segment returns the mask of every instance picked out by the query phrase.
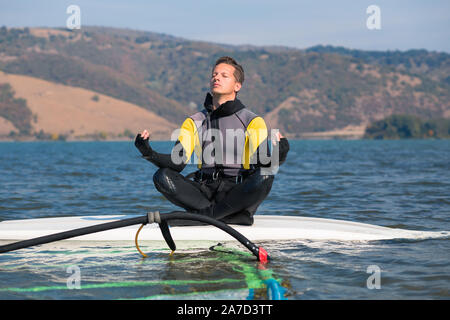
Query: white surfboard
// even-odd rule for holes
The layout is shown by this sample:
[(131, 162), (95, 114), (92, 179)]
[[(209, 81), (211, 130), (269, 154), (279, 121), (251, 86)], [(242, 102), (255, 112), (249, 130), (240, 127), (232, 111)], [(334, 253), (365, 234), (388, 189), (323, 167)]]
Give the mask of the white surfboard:
[[(256, 215), (253, 226), (230, 225), (236, 230), (252, 241), (273, 240), (293, 240), (297, 239), (318, 240), (366, 241), (371, 240), (400, 239), (422, 239), (450, 237), (450, 231), (417, 231), (384, 227), (349, 221), (329, 219), (291, 216)], [(107, 216), (79, 216), (16, 220), (9, 220), (0, 222), (0, 241), (24, 240), (65, 231), (119, 220), (134, 217), (129, 215), (111, 215)], [(235, 240), (229, 234), (213, 226), (179, 226), (170, 228), (173, 239), (177, 242), (185, 240), (192, 241), (224, 241)], [(69, 239), (73, 241), (115, 241), (134, 240), (138, 225), (94, 233)], [(157, 224), (149, 224), (144, 227), (139, 236), (140, 241), (152, 240), (157, 241), (164, 241)]]

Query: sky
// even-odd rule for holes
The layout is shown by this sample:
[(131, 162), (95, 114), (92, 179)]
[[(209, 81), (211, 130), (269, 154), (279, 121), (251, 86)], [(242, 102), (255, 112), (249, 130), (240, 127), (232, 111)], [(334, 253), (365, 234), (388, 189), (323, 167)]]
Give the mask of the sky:
[[(396, 50), (423, 49), (450, 53), (450, 1), (446, 0), (300, 0), (230, 0), (224, 1), (202, 0), (62, 0), (0, 0), (0, 26), (15, 27), (66, 27), (66, 21), (70, 15), (66, 11), (71, 4), (79, 6), (81, 14), (81, 26), (105, 26), (149, 31), (168, 34), (189, 39), (227, 44), (278, 45), (304, 49), (316, 45), (331, 45), (364, 50)], [(367, 20), (373, 21), (373, 12), (367, 13), (367, 8), (375, 4), (379, 9), (379, 29), (368, 29)]]

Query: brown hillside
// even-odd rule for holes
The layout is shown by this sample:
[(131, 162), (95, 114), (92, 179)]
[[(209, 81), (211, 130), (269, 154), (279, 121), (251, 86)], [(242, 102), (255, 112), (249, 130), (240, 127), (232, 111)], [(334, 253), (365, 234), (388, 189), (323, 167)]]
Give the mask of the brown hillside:
[[(144, 109), (136, 105), (85, 89), (67, 86), (27, 76), (7, 74), (0, 72), (0, 83), (9, 83), (13, 88), (17, 97), (26, 99), (27, 105), (33, 113), (32, 127), (35, 132), (42, 131), (55, 137), (63, 135), (69, 140), (98, 138), (115, 139), (122, 137), (126, 130), (135, 133), (144, 129), (149, 129), (154, 139), (169, 139), (171, 133), (178, 125), (170, 122), (150, 111)], [(11, 124), (6, 121), (0, 121), (0, 132), (10, 132)]]
[[(0, 70), (12, 74), (29, 76), (65, 85), (87, 89), (142, 107), (173, 123), (179, 124), (190, 114), (202, 108), (202, 103), (208, 88), (208, 80), (212, 65), (218, 57), (226, 55), (233, 56), (245, 68), (246, 80), (238, 97), (250, 110), (264, 117), (271, 126), (279, 129), (288, 136), (301, 137), (331, 132), (332, 137), (344, 131), (353, 136), (369, 123), (396, 114), (412, 115), (429, 120), (448, 116), (450, 112), (450, 54), (419, 50), (397, 51), (371, 51), (353, 50), (340, 47), (320, 46), (302, 50), (278, 47), (234, 46), (194, 41), (156, 33), (135, 30), (85, 26), (82, 30), (70, 31), (64, 29), (0, 28)], [(10, 121), (19, 129), (22, 137), (29, 129), (30, 118), (18, 117), (18, 109), (4, 103), (1, 116)], [(19, 105), (20, 97), (17, 93), (16, 98)]]
[(16, 132), (18, 132), (18, 130), (9, 120), (5, 119), (2, 117), (0, 117), (0, 137), (3, 136), (7, 136), (11, 131)]

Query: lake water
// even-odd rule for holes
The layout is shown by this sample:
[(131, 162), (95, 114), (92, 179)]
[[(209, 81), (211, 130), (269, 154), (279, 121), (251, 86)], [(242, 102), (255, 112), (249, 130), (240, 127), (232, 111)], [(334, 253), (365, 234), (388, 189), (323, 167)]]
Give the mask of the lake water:
[[(136, 299), (141, 298), (266, 299), (267, 278), (275, 279), (282, 285), (286, 299), (450, 299), (450, 238), (422, 240), (391, 240), (362, 242), (316, 241), (290, 241), (262, 243), (273, 259), (263, 271), (253, 257), (206, 250), (186, 251), (180, 250), (170, 257), (167, 250), (162, 248), (151, 251), (148, 259), (142, 259), (132, 244), (97, 244), (68, 247), (64, 242), (0, 255), (0, 299)], [(257, 214), (304, 216), (347, 220), (398, 228), (435, 231), (450, 230), (450, 140), (354, 141), (327, 140), (323, 141), (290, 141), (291, 149), (286, 162), (280, 169), (268, 198), (258, 209)], [(82, 215), (143, 214), (150, 210), (169, 212), (177, 209), (155, 190), (151, 178), (157, 168), (140, 157), (132, 142), (13, 142), (0, 144), (0, 220)], [(369, 289), (367, 285), (373, 266), (378, 269), (378, 288)], [(152, 142), (152, 147), (161, 152), (169, 152), (172, 142)], [(80, 276), (79, 289), (71, 289), (70, 277), (78, 270)], [(184, 170), (188, 173), (196, 169), (191, 167)]]

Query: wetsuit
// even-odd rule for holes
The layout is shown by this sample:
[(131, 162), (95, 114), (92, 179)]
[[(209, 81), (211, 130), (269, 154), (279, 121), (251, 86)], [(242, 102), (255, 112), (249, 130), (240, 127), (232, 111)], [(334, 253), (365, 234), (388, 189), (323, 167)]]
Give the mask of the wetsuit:
[[(188, 211), (213, 217), (227, 223), (249, 225), (253, 224), (253, 216), (261, 202), (268, 196), (275, 176), (266, 170), (274, 165), (267, 157), (263, 159), (262, 155), (270, 156), (270, 138), (264, 119), (249, 111), (238, 99), (226, 102), (213, 111), (212, 104), (212, 96), (207, 94), (204, 104), (205, 109), (187, 118), (181, 126), (179, 135), (171, 154), (162, 154), (153, 150), (148, 143), (148, 139), (143, 140), (139, 133), (136, 139), (135, 144), (145, 158), (159, 168), (153, 176), (155, 187), (170, 201)], [(198, 164), (198, 171), (185, 177), (180, 172), (184, 169), (193, 153), (197, 156)], [(286, 138), (281, 138), (279, 145), (279, 155), (277, 165), (281, 165), (285, 160), (290, 147)]]

